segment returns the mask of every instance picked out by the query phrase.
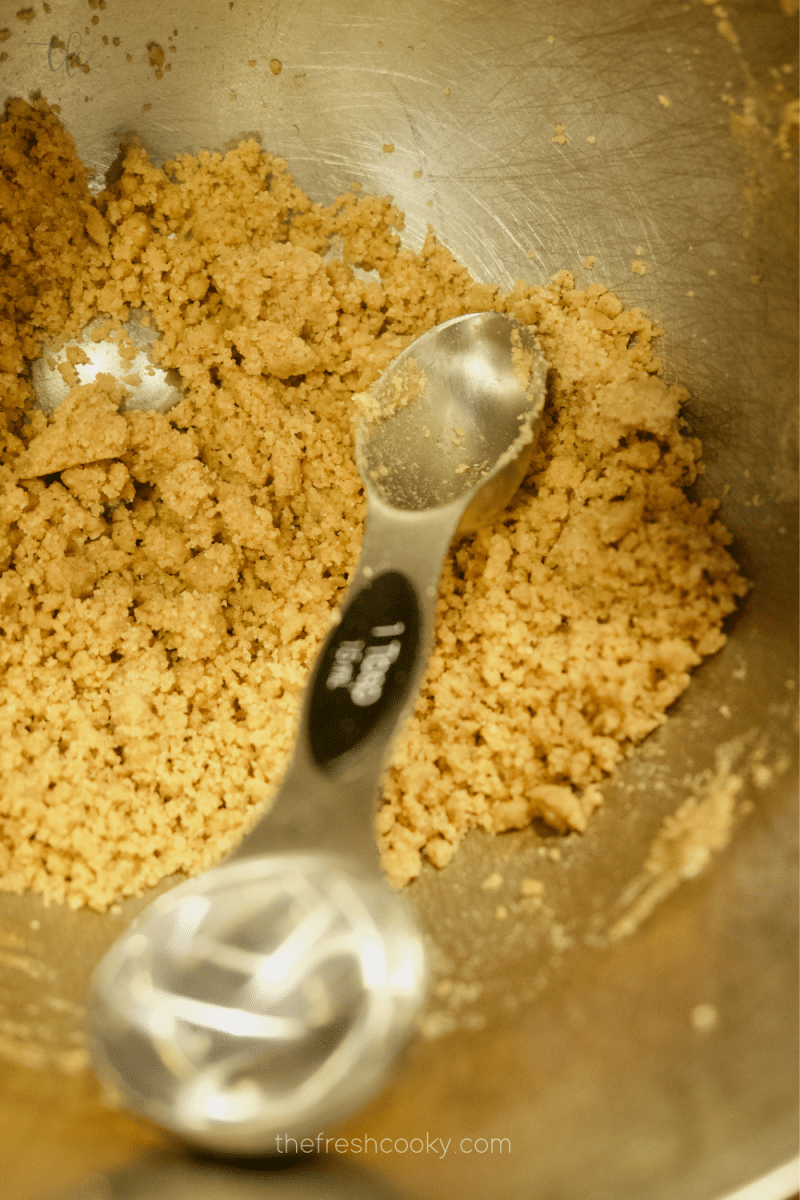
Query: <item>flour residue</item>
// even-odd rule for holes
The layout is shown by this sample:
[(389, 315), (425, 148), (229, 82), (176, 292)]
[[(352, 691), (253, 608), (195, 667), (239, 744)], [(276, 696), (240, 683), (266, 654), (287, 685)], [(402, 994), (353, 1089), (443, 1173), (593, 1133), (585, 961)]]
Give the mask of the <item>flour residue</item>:
[(625, 910), (610, 928), (609, 937), (614, 941), (630, 935), (679, 884), (700, 874), (729, 842), (737, 815), (737, 798), (745, 782), (744, 777), (734, 771), (733, 764), (740, 750), (736, 742), (717, 748), (715, 771), (705, 784), (700, 785), (699, 794), (688, 798), (674, 813), (666, 817), (651, 845), (641, 871), (624, 892), (618, 904)]

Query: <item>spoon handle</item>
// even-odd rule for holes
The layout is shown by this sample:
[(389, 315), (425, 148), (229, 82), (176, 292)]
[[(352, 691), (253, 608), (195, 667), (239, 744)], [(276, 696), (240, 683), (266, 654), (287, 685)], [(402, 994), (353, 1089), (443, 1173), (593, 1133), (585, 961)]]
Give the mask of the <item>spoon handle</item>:
[(405, 512), (389, 507), (371, 495), (361, 555), (338, 620), (321, 647), (305, 696), (294, 754), (271, 807), (230, 857), (236, 858), (287, 850), (316, 849), (355, 855), (379, 869), (373, 821), (379, 782), (393, 741), (405, 717), (409, 715), (422, 680), (432, 639), (439, 579), (444, 558), (467, 502), (460, 500), (426, 512)]

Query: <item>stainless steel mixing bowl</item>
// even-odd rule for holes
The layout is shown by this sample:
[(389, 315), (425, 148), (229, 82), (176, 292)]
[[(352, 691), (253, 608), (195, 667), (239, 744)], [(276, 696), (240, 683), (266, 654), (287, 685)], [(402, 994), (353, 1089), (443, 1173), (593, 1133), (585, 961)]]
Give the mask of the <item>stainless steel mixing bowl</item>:
[[(289, 163), (301, 187), (325, 202), (357, 180), (369, 191), (392, 194), (407, 216), (407, 241), (418, 246), (427, 224), (482, 281), (544, 280), (561, 267), (610, 286), (628, 303), (644, 305), (663, 325), (665, 372), (692, 390), (686, 417), (704, 443), (707, 471), (697, 492), (723, 496), (722, 516), (735, 535), (734, 550), (754, 587), (731, 624), (729, 645), (701, 668), (671, 717), (605, 788), (606, 803), (583, 838), (556, 839), (535, 829), (494, 840), (474, 835), (445, 872), (426, 871), (411, 892), (425, 926), (440, 987), (391, 1089), (290, 1170), (240, 1169), (190, 1161), (157, 1133), (106, 1107), (90, 1077), (63, 1074), (81, 1047), (80, 1010), (91, 967), (144, 901), (105, 916), (44, 906), (35, 897), (0, 895), (0, 1177), (6, 1200), (278, 1196), (500, 1197), (509, 1200), (713, 1200), (760, 1177), (763, 1200), (788, 1195), (797, 1147), (795, 650), (796, 608), (796, 129), (788, 106), (797, 89), (797, 0), (658, 3), (653, 0), (439, 0), (208, 0), (206, 4), (59, 0), (27, 9), (6, 0), (0, 13), (0, 96), (41, 92), (60, 107), (84, 160), (103, 178), (125, 133), (136, 130), (157, 162), (183, 150), (222, 149), (252, 132)], [(606, 936), (641, 888), (646, 851), (664, 816), (726, 770), (742, 780), (743, 811), (730, 842), (698, 876), (681, 884), (624, 938)], [(495, 919), (497, 897), (479, 885), (495, 869), (511, 882), (533, 875), (544, 882), (549, 908)], [(158, 78), (147, 53), (150, 42), (163, 46), (170, 69)]]

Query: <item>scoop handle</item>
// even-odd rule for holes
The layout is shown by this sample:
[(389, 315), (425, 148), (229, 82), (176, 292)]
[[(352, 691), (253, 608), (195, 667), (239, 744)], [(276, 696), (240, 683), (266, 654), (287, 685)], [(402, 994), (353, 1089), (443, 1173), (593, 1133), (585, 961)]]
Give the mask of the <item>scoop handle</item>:
[(413, 706), (424, 673), (432, 640), (438, 586), (443, 560), (467, 502), (462, 500), (426, 512), (402, 512), (371, 497), (361, 555), (337, 622), (322, 645), (306, 691), (294, 754), (269, 811), (245, 838), (231, 857), (237, 858), (290, 850), (315, 849), (352, 854), (378, 869), (373, 820), (379, 784), (394, 739)]

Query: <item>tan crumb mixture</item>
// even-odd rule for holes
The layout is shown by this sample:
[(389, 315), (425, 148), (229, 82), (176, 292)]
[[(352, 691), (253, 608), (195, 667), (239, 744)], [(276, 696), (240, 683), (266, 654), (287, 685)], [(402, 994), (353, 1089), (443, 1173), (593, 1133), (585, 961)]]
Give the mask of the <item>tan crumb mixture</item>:
[(151, 42), (147, 44), (148, 60), (153, 69), (157, 79), (163, 78), (163, 74), (165, 67), (165, 54), (161, 45), (155, 42)]
[[(596, 785), (654, 727), (687, 684), (692, 666), (724, 644), (721, 623), (745, 589), (710, 500), (695, 504), (683, 492), (697, 474), (700, 445), (682, 432), (679, 409), (685, 393), (661, 380), (652, 321), (596, 284), (580, 292), (565, 271), (544, 287), (518, 283), (510, 293), (476, 283), (430, 233), (419, 254), (401, 247), (402, 217), (389, 200), (348, 193), (326, 208), (312, 203), (293, 183), (284, 164), (250, 140), (224, 156), (203, 153), (155, 168), (140, 147), (129, 147), (120, 180), (93, 199), (72, 142), (45, 103), (16, 100), (0, 125), (0, 394), (2, 401), (0, 648), (4, 681), (0, 714), (0, 888), (101, 909), (177, 871), (198, 872), (227, 852), (279, 777), (291, 745), (301, 688), (359, 554), (364, 504), (351, 441), (353, 400), (414, 337), (438, 322), (473, 310), (503, 310), (536, 327), (551, 369), (543, 431), (528, 478), (502, 521), (457, 545), (444, 566), (436, 642), (420, 701), (393, 758), (377, 820), (384, 867), (396, 886), (415, 878), (425, 857), (442, 867), (471, 827), (500, 832), (542, 818), (558, 830), (583, 830), (600, 797)], [(75, 388), (50, 420), (33, 408), (28, 365), (51, 337), (75, 333), (100, 313), (121, 321), (131, 305), (148, 307), (161, 334), (155, 356), (183, 376), (187, 397), (168, 414), (116, 411), (126, 385), (108, 376)], [(340, 258), (324, 258), (335, 234), (343, 247)], [(355, 275), (353, 267), (377, 271), (380, 282)]]

